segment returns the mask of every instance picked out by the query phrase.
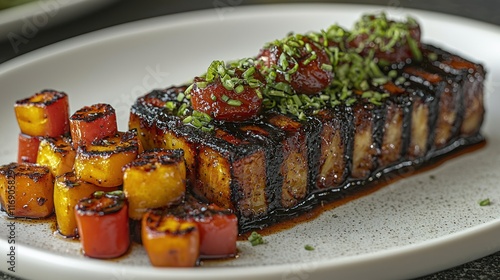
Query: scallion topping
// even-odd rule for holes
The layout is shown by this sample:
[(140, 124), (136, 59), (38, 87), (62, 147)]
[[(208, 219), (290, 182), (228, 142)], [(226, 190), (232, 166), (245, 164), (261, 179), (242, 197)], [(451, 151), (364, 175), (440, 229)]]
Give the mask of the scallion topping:
[(192, 114), (184, 118), (183, 121), (184, 124), (189, 124), (204, 131), (212, 131), (214, 128), (213, 124), (211, 124), (212, 118), (208, 114), (199, 111), (193, 110)]
[(482, 206), (487, 206), (491, 205), (491, 202), (489, 198), (485, 198), (487, 199), (484, 199), (480, 201), (479, 200), (479, 205)]
[(305, 244), (304, 249), (308, 251), (312, 251), (316, 249), (312, 246), (310, 245), (306, 245)]
[(429, 59), (429, 60), (434, 61), (436, 61), (438, 59), (438, 55), (435, 53), (432, 52), (427, 55)]
[(235, 106), (241, 106), (242, 104), (243, 103), (239, 100), (231, 99), (230, 98), (227, 102), (228, 105)]
[(248, 236), (248, 241), (250, 242), (252, 246), (256, 246), (258, 245), (265, 244), (266, 242), (261, 235), (254, 231), (254, 233), (253, 231), (249, 237)]
[[(389, 68), (391, 61), (375, 57), (380, 52), (388, 53), (406, 45), (411, 52), (414, 61), (419, 61), (423, 56), (418, 42), (412, 36), (418, 26), (417, 22), (410, 17), (405, 21), (393, 21), (388, 19), (384, 13), (373, 15), (364, 15), (355, 25), (351, 32), (338, 25), (333, 25), (326, 29), (316, 33), (300, 34), (290, 34), (284, 38), (267, 43), (263, 49), (278, 50), (275, 64), (269, 65), (260, 60), (246, 58), (228, 63), (218, 60), (213, 61), (201, 79), (187, 88), (185, 92), (177, 95), (177, 102), (167, 102), (165, 108), (184, 117), (184, 122), (204, 130), (210, 130), (210, 120), (189, 109), (189, 102), (193, 85), (201, 89), (218, 80), (227, 91), (232, 91), (237, 94), (210, 95), (211, 101), (224, 102), (231, 106), (242, 106), (243, 100), (238, 98), (238, 94), (245, 94), (246, 88), (252, 88), (262, 100), (263, 108), (294, 116), (300, 120), (306, 120), (309, 115), (318, 113), (324, 108), (341, 105), (350, 106), (361, 100), (370, 102), (375, 105), (382, 105), (389, 94), (384, 92), (382, 86), (390, 82), (401, 86), (406, 80), (397, 71)], [(313, 63), (319, 57), (318, 48), (323, 48), (332, 63), (319, 65), (322, 70), (332, 72), (333, 78), (328, 88), (313, 95), (306, 95), (294, 90), (292, 86), (292, 79), (302, 65)], [(428, 55), (431, 61), (437, 59), (437, 55), (433, 53)], [(357, 47), (353, 48), (350, 43), (355, 39)]]
[(400, 21), (392, 21), (388, 19), (385, 13), (381, 13), (377, 14), (371, 14), (363, 15), (359, 21), (355, 23), (355, 26), (348, 38), (348, 42), (361, 37), (359, 36), (361, 35), (367, 38), (360, 43), (360, 51), (366, 47), (364, 46), (376, 46), (376, 48), (382, 52), (390, 52), (396, 47), (402, 46), (408, 44), (412, 52), (414, 58), (418, 61), (421, 59), (421, 54), (415, 41), (411, 36), (411, 29), (418, 26), (417, 22), (412, 18), (407, 18), (406, 22)]
[(171, 101), (169, 101), (165, 103), (165, 107), (168, 109), (166, 110), (173, 111), (175, 110), (177, 106), (175, 102)]

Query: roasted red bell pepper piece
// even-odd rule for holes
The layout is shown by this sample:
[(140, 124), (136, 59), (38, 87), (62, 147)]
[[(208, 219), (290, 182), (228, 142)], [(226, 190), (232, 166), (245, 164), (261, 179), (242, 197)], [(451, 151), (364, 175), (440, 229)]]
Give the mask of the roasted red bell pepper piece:
[(127, 204), (125, 197), (122, 191), (107, 192), (97, 191), (89, 198), (85, 198), (79, 201), (75, 208), (76, 219), (83, 251), (85, 255), (94, 258), (116, 258), (126, 253), (130, 245), (130, 241)]
[(200, 215), (196, 215), (194, 219), (200, 230), (200, 254), (202, 258), (226, 258), (235, 256), (237, 252), (238, 222), (235, 214), (228, 210), (223, 209), (213, 204), (212, 204)]
[(231, 211), (220, 207), (214, 204), (205, 204), (190, 196), (186, 198), (185, 203), (177, 207), (169, 209), (169, 213), (177, 217), (181, 217), (186, 220), (195, 222), (199, 228), (200, 234), (200, 254), (201, 258), (211, 259), (216, 258), (226, 258), (235, 256), (237, 252), (236, 244), (238, 235), (238, 223), (236, 215)]
[(15, 106), (15, 112), (18, 123), (22, 133), (32, 136), (41, 136), (56, 137), (65, 134), (69, 132), (69, 103), (67, 93), (51, 90), (43, 90), (43, 91), (25, 99), (16, 101)]
[(116, 114), (114, 109), (111, 105), (99, 103), (89, 106), (85, 106), (74, 113), (70, 118), (70, 127), (72, 140), (75, 146), (84, 146), (90, 144), (94, 141), (100, 139), (113, 136), (118, 132), (117, 127)]
[(37, 136), (31, 136), (26, 134), (20, 133), (18, 137), (18, 158), (17, 163), (36, 163), (39, 146), (41, 138)]

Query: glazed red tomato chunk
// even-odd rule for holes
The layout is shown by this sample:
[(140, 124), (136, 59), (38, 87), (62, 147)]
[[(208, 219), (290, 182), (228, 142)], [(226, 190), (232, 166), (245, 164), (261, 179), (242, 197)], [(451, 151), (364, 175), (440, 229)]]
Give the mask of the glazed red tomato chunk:
[(420, 51), (421, 43), (421, 32), (419, 24), (415, 20), (408, 18), (406, 22), (392, 21), (387, 19), (384, 13), (379, 15), (365, 15), (355, 24), (355, 28), (347, 40), (347, 44), (349, 48), (355, 49), (363, 55), (369, 55), (370, 52), (374, 52), (374, 56), (380, 61), (384, 61), (387, 63), (395, 63), (399, 61), (413, 60), (420, 60), (422, 55)]
[(221, 61), (214, 61), (210, 66), (205, 76), (195, 78), (192, 87), (189, 92), (193, 109), (207, 114), (217, 120), (226, 120), (237, 121), (246, 120), (251, 118), (257, 116), (262, 106), (262, 97), (261, 89), (263, 85), (261, 81), (262, 78), (254, 66), (237, 66), (231, 65), (227, 66)]
[(314, 94), (326, 89), (333, 79), (332, 64), (326, 49), (320, 46), (308, 37), (300, 35), (293, 35), (281, 40), (277, 40), (265, 46), (259, 53), (258, 58), (262, 63), (260, 69), (268, 79), (268, 83), (275, 82), (288, 82), (297, 93), (310, 94)]

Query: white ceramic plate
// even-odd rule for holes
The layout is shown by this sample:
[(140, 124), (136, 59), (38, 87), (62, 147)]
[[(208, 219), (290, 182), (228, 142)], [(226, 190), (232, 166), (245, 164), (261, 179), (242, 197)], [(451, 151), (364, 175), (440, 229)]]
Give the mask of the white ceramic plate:
[(0, 41), (7, 40), (14, 42), (14, 45), (34, 37), (39, 30), (73, 18), (92, 11), (109, 3), (116, 0), (40, 0), (5, 9), (0, 11)]
[[(392, 8), (387, 11), (397, 17), (410, 13), (422, 23), (425, 41), (434, 42), (484, 63), (489, 71), (487, 85), (487, 117), (484, 130), (489, 142), (485, 148), (449, 161), (433, 170), (401, 180), (376, 192), (326, 212), (317, 219), (265, 237), (268, 244), (254, 247), (245, 242), (239, 242), (240, 257), (234, 260), (205, 263), (203, 267), (188, 269), (161, 269), (151, 267), (142, 248), (135, 245), (130, 255), (117, 261), (91, 260), (80, 255), (78, 243), (63, 240), (52, 234), (50, 225), (15, 222), (16, 258), (16, 275), (32, 279), (307, 279), (393, 279), (410, 278), (434, 272), (478, 258), (500, 250), (500, 173), (500, 127), (494, 121), (500, 119), (500, 98), (498, 94), (500, 75), (500, 57), (496, 48), (500, 43), (500, 32), (496, 27), (446, 15)], [(213, 59), (232, 59), (255, 55), (265, 42), (281, 37), (290, 31), (302, 32), (324, 28), (336, 22), (348, 27), (363, 13), (379, 11), (378, 7), (318, 4), (314, 5), (284, 5), (241, 7), (220, 7), (209, 10), (152, 19), (124, 25), (75, 38), (28, 54), (0, 65), (0, 117), (0, 163), (15, 161), (17, 129), (12, 107), (16, 99), (28, 96), (44, 88), (52, 88), (69, 92), (72, 111), (96, 102), (109, 102), (116, 108), (120, 117), (120, 128), (125, 129), (130, 105), (136, 97), (152, 89), (181, 83), (204, 71)], [(5, 260), (7, 252), (7, 229), (3, 224), (0, 228), (0, 254)], [(479, 207), (478, 200), (489, 197), (492, 203), (489, 207)], [(314, 252), (303, 249), (306, 243), (315, 246)], [(0, 269), (7, 271), (6, 261), (0, 261)]]

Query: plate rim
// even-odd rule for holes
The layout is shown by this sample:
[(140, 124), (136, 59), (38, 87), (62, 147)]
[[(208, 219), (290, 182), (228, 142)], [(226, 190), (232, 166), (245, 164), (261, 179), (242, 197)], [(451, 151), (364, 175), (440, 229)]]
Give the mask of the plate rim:
[[(0, 11), (0, 41), (7, 40), (10, 33), (15, 33), (22, 29), (21, 23), (22, 24), (31, 19), (31, 24), (38, 25), (33, 22), (35, 17), (42, 15), (45, 15), (48, 21), (35, 27), (43, 29), (68, 19), (68, 11), (70, 15), (81, 14), (118, 0), (55, 0), (47, 1), (37, 0), (27, 3), (5, 9)], [(54, 3), (58, 6), (50, 5)], [(62, 13), (61, 11), (65, 12), (66, 14)]]

